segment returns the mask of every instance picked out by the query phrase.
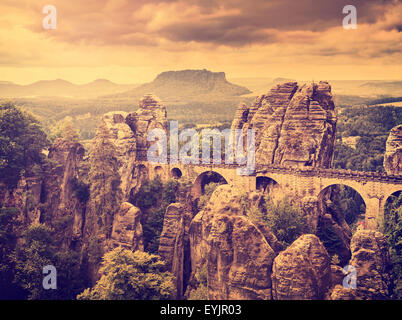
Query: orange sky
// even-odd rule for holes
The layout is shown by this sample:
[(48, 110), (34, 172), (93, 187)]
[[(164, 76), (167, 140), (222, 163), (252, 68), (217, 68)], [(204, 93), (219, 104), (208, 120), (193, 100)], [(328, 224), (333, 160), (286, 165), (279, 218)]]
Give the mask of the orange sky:
[[(118, 83), (140, 83), (150, 81), (161, 71), (188, 69), (206, 69), (226, 72), (228, 78), (243, 77), (287, 77), (299, 79), (402, 79), (402, 0), (365, 0), (351, 1), (357, 8), (358, 21), (357, 30), (344, 30), (342, 26), (343, 16), (342, 9), (349, 1), (336, 0), (163, 0), (0, 0), (0, 80), (25, 84), (40, 80), (61, 78), (77, 83), (84, 83), (99, 78), (106, 78)], [(42, 25), (42, 7), (50, 3), (57, 8), (57, 30), (43, 30)]]

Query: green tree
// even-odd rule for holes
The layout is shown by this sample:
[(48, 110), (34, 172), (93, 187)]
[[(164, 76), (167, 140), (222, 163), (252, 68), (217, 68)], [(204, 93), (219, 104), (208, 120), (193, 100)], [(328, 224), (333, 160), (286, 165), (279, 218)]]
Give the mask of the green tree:
[(198, 209), (199, 211), (205, 208), (205, 207), (208, 203), (212, 195), (212, 194), (219, 185), (222, 185), (219, 183), (212, 182), (207, 184), (204, 187), (204, 192), (200, 197), (198, 203)]
[(15, 248), (17, 239), (16, 232), (17, 218), (19, 211), (15, 208), (0, 208), (0, 289), (0, 299), (18, 299), (18, 287), (13, 284), (14, 271), (14, 267), (10, 256)]
[(168, 299), (172, 297), (174, 293), (174, 278), (171, 273), (164, 271), (165, 266), (158, 256), (139, 251), (134, 252), (118, 247), (104, 255), (102, 266), (100, 270), (101, 277), (92, 289), (88, 288), (78, 295), (76, 299), (83, 300), (159, 300)]
[(144, 250), (150, 253), (158, 253), (159, 240), (163, 227), (164, 216), (167, 208), (170, 203), (176, 202), (176, 194), (178, 190), (178, 182), (175, 180), (170, 180), (163, 185), (160, 175), (156, 175), (154, 179), (150, 181), (146, 181), (140, 188), (139, 190), (132, 200), (133, 204), (141, 209), (144, 214), (141, 217), (141, 222), (143, 230)]
[(248, 207), (248, 215), (251, 220), (258, 220), (264, 223), (270, 228), (284, 248), (287, 247), (301, 235), (310, 231), (302, 210), (298, 205), (291, 202), (287, 197), (277, 201), (273, 201), (266, 196), (263, 212), (256, 207)]
[(386, 207), (384, 213), (384, 224), (382, 227), (384, 233), (388, 241), (390, 248), (390, 257), (393, 264), (393, 272), (394, 284), (393, 293), (395, 299), (402, 299), (402, 192), (397, 196), (392, 196), (390, 200), (387, 202)]
[(57, 138), (61, 138), (69, 141), (78, 142), (80, 138), (80, 135), (78, 131), (75, 127), (73, 123), (73, 119), (69, 116), (64, 118), (64, 119), (57, 122), (50, 128), (49, 141), (54, 142)]
[[(391, 129), (402, 122), (402, 109), (397, 107), (389, 106), (375, 106), (371, 107), (357, 107), (343, 108), (341, 113), (338, 114), (337, 131), (337, 139), (334, 152), (334, 164), (335, 168), (348, 169), (362, 171), (371, 171), (384, 172), (383, 163), (383, 157), (387, 138)], [(357, 137), (357, 141), (355, 146), (351, 147), (345, 144), (342, 139), (351, 136)]]
[(177, 180), (173, 179), (171, 180), (169, 180), (163, 187), (162, 196), (162, 200), (167, 203), (172, 203), (176, 202), (176, 195), (178, 191), (179, 184)]
[[(41, 224), (34, 224), (27, 229), (23, 234), (23, 244), (18, 247), (12, 255), (12, 259), (15, 266), (15, 272), (14, 283), (19, 286), (25, 291), (26, 297), (31, 300), (44, 299), (73, 299), (84, 287), (82, 272), (80, 267), (78, 254), (70, 251), (64, 251), (58, 250), (54, 241), (53, 230), (45, 225)], [(43, 276), (43, 266), (52, 265), (56, 267), (57, 275), (57, 290), (52, 289), (46, 290), (42, 287)]]
[(161, 199), (160, 197), (163, 191), (163, 184), (160, 176), (156, 175), (154, 179), (150, 181), (146, 181), (140, 188), (138, 192), (135, 195), (132, 201), (134, 205), (138, 207), (142, 210), (147, 209), (153, 207), (157, 207), (160, 203)]
[(42, 163), (45, 155), (41, 152), (48, 146), (48, 140), (40, 125), (38, 120), (31, 115), (18, 109), (11, 102), (0, 106), (0, 181), (4, 182), (10, 189), (15, 188), (22, 174), (29, 175), (33, 165)]

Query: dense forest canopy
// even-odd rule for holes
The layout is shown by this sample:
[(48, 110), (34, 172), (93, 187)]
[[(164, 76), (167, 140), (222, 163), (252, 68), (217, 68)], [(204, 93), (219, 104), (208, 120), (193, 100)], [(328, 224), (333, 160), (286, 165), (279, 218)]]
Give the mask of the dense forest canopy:
[(22, 111), (9, 102), (0, 106), (0, 181), (5, 183), (7, 186), (12, 188), (16, 186), (21, 174), (29, 175), (34, 164), (40, 165), (44, 158), (42, 151), (48, 146), (47, 136), (42, 129), (40, 123), (35, 117), (28, 113)]
[[(338, 113), (337, 134), (337, 138), (335, 147), (334, 164), (334, 168), (355, 170), (362, 171), (375, 171), (384, 172), (383, 163), (386, 141), (390, 131), (393, 127), (402, 123), (402, 108), (390, 106), (374, 106), (372, 107), (360, 106), (341, 108)], [(352, 136), (351, 143), (347, 143)]]

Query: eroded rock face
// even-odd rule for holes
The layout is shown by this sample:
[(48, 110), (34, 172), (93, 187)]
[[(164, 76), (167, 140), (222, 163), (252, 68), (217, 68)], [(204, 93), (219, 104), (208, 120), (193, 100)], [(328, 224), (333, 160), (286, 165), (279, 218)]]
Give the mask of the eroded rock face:
[(336, 285), (331, 292), (330, 296), (330, 300), (356, 300), (356, 294), (355, 290), (351, 289), (344, 288), (342, 285)]
[(323, 299), (331, 284), (331, 277), (330, 258), (325, 248), (317, 237), (311, 234), (305, 234), (300, 237), (290, 245), (287, 249), (283, 251), (275, 258), (272, 271), (272, 291), (273, 299), (278, 300), (295, 300), (306, 299), (310, 300)]
[(147, 151), (151, 143), (147, 139), (147, 134), (153, 129), (157, 128), (165, 130), (167, 129), (167, 121), (166, 108), (157, 97), (151, 94), (146, 94), (139, 102), (139, 109), (134, 112), (129, 114), (126, 118), (126, 122), (135, 134), (137, 145), (137, 157), (141, 160), (146, 160), (147, 155)]
[(114, 215), (113, 226), (110, 242), (112, 248), (116, 247), (121, 246), (130, 250), (135, 251), (139, 250), (142, 251), (144, 250), (143, 239), (143, 235), (142, 226), (140, 221), (141, 215), (140, 209), (127, 202), (123, 202), (117, 214)]
[[(125, 121), (128, 113), (120, 111), (114, 111), (104, 114), (102, 117), (101, 122), (105, 124), (106, 130), (108, 129), (110, 141), (114, 143), (116, 152), (117, 154), (115, 155), (119, 162), (119, 171), (121, 179), (121, 184), (120, 186), (123, 192), (123, 199), (128, 200), (133, 178), (133, 171), (136, 164), (137, 153), (136, 150), (137, 143), (136, 142), (136, 135), (126, 123)], [(94, 139), (97, 139), (96, 135)]]
[(147, 141), (147, 135), (153, 128), (167, 129), (167, 123), (166, 108), (159, 99), (151, 94), (146, 94), (139, 102), (139, 109), (134, 112), (130, 113), (119, 111), (113, 111), (102, 115), (101, 124), (105, 126), (111, 141), (114, 143), (117, 151), (116, 157), (119, 162), (119, 171), (121, 179), (121, 187), (123, 194), (123, 200), (128, 201), (132, 195), (138, 191), (142, 183), (148, 176), (147, 170), (143, 165), (138, 164), (138, 160), (147, 160), (147, 151), (152, 142)]
[(326, 248), (330, 256), (337, 254), (342, 265), (346, 265), (351, 256), (350, 243), (352, 236), (352, 231), (345, 220), (343, 212), (340, 212), (338, 208), (331, 199), (336, 199), (336, 195), (340, 192), (339, 186), (332, 186), (325, 190), (321, 195), (318, 203), (318, 207), (320, 214), (318, 218), (317, 231), (316, 233)]
[(388, 251), (388, 245), (385, 236), (379, 232), (371, 230), (359, 230), (352, 237), (351, 245), (352, 257), (350, 261), (350, 265), (355, 266), (357, 273), (357, 281), (356, 296), (360, 299), (385, 299), (389, 297), (390, 277), (391, 266)]
[(402, 125), (398, 125), (391, 130), (388, 138), (386, 144), (386, 149), (384, 157), (384, 167), (388, 175), (398, 175), (402, 174)]
[[(163, 223), (163, 229), (160, 238), (158, 253), (162, 258), (165, 261), (167, 269), (176, 277), (177, 298), (182, 297), (183, 293), (184, 262), (185, 242), (185, 206), (179, 203), (172, 203), (167, 207)], [(188, 243), (188, 236), (187, 241)]]
[(60, 186), (61, 191), (60, 194), (60, 203), (59, 208), (61, 209), (67, 206), (72, 197), (73, 189), (71, 182), (72, 179), (78, 175), (78, 170), (80, 162), (83, 158), (85, 151), (83, 147), (80, 143), (69, 141), (61, 139), (57, 139), (49, 149), (48, 158), (52, 160), (57, 162), (58, 165), (55, 169), (54, 174), (62, 178)]
[(232, 124), (232, 129), (242, 129), (245, 137), (247, 129), (254, 129), (256, 134), (256, 164), (273, 164), (299, 167), (308, 166), (329, 168), (332, 164), (336, 124), (336, 116), (331, 91), (331, 86), (326, 82), (322, 82), (299, 86), (296, 82), (290, 82), (277, 85), (268, 94), (258, 97), (252, 106), (247, 107), (243, 104), (239, 106)]
[(83, 158), (85, 153), (83, 146), (79, 143), (59, 138), (52, 145), (49, 149), (48, 159), (52, 160), (42, 167), (42, 172), (36, 176), (22, 177), (14, 190), (7, 190), (0, 184), (0, 201), (8, 207), (16, 207), (19, 211), (17, 229), (18, 237), (23, 230), (33, 223), (45, 223), (55, 229), (56, 233), (55, 239), (63, 248), (70, 247), (73, 241), (79, 239), (82, 235), (81, 231), (85, 212), (85, 203), (82, 203), (75, 194), (75, 180), (78, 178), (80, 170), (84, 162)]
[(17, 222), (14, 226), (16, 234), (19, 237), (26, 228), (32, 223), (40, 223), (41, 212), (39, 206), (41, 203), (41, 194), (43, 183), (43, 177), (32, 177), (28, 178), (22, 177), (19, 181), (17, 187), (10, 191), (5, 184), (0, 183), (0, 205), (7, 207), (15, 207), (19, 212), (17, 218)]
[(61, 139), (57, 139), (49, 149), (48, 158), (57, 163), (50, 171), (46, 177), (42, 186), (41, 202), (45, 204), (43, 211), (44, 216), (43, 221), (52, 224), (59, 220), (70, 218), (72, 222), (61, 236), (65, 246), (70, 246), (71, 241), (81, 240), (86, 204), (75, 196), (75, 182), (79, 180), (80, 170), (83, 164), (83, 158), (85, 154), (85, 150), (81, 144), (76, 142)]
[(221, 185), (213, 193), (207, 206), (195, 216), (190, 225), (191, 260), (193, 274), (197, 274), (206, 264), (208, 277), (208, 293), (209, 299), (271, 299), (271, 281), (270, 277), (272, 265), (275, 254), (268, 241), (276, 245), (277, 241), (274, 235), (267, 229), (262, 231), (244, 215), (244, 210), (240, 204), (241, 191), (229, 185)]
[(236, 216), (223, 215), (215, 217), (212, 222), (211, 231), (208, 240), (208, 246), (211, 248), (207, 255), (208, 281), (208, 291), (209, 299), (260, 299), (267, 300), (271, 299), (271, 281), (270, 277), (272, 265), (275, 254), (261, 232), (244, 216)]

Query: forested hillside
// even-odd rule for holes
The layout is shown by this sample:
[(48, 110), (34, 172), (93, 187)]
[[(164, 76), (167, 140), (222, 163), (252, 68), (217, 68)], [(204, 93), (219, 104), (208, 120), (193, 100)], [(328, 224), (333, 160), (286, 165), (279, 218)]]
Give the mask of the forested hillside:
[(383, 161), (386, 141), (390, 130), (395, 126), (402, 123), (402, 109), (397, 107), (389, 106), (356, 106), (338, 109), (337, 138), (335, 147), (334, 164), (335, 168), (356, 170), (363, 171), (375, 171), (384, 172)]

